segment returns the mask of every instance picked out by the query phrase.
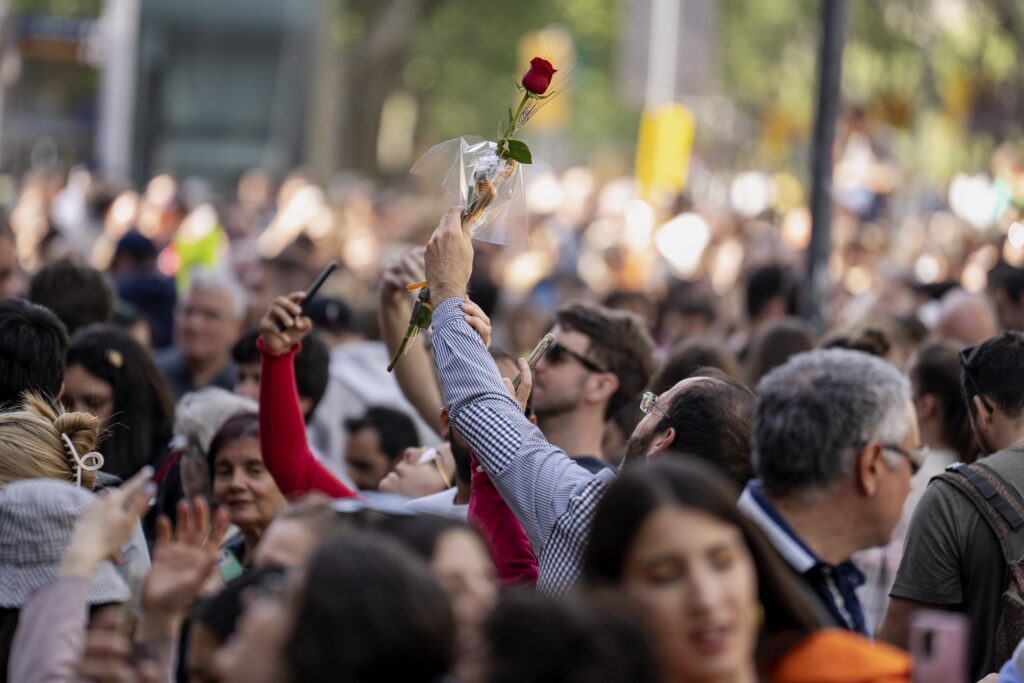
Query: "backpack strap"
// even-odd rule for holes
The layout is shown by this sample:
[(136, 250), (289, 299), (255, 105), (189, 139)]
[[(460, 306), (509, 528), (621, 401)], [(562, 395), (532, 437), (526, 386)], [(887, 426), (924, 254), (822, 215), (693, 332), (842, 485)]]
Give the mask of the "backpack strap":
[(969, 465), (957, 463), (947, 468), (945, 473), (937, 477), (952, 485), (970, 499), (1000, 542), (1007, 564), (1013, 565), (1024, 558), (1024, 502), (1017, 490), (991, 468), (979, 463)]

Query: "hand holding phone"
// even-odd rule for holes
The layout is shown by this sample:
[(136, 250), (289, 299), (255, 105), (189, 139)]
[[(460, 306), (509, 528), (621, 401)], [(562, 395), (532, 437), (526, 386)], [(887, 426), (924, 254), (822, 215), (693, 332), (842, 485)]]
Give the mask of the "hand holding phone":
[[(301, 312), (302, 317), (308, 315), (309, 308), (321, 288), (328, 278), (339, 266), (338, 261), (332, 260), (324, 269), (305, 292), (305, 295), (300, 304)], [(279, 320), (277, 324), (279, 330), (283, 332), (287, 328)]]

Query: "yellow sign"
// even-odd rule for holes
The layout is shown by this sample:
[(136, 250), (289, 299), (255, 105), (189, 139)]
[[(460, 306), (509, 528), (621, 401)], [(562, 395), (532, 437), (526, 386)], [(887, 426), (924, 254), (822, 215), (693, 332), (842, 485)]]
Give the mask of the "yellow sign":
[[(575, 61), (573, 40), (566, 31), (556, 28), (547, 28), (542, 30), (528, 32), (521, 37), (518, 44), (518, 59), (521, 70), (516, 76), (517, 82), (525, 73), (531, 59), (539, 56), (549, 61), (558, 71), (553, 78), (553, 87), (558, 87), (561, 79), (568, 77), (574, 66)], [(563, 130), (567, 126), (570, 116), (570, 100), (569, 93), (563, 93), (555, 97), (537, 112), (530, 120), (528, 128), (529, 132), (553, 132)]]
[(643, 197), (656, 201), (666, 195), (681, 192), (686, 185), (694, 136), (694, 118), (689, 109), (682, 104), (668, 104), (647, 109), (643, 114), (638, 138), (636, 158), (636, 177)]

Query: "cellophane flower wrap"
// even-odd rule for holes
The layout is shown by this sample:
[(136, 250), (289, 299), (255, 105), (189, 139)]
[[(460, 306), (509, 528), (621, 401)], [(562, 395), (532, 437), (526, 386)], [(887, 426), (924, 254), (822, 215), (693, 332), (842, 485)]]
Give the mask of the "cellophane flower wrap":
[(444, 189), (444, 198), (447, 205), (464, 207), (462, 220), (471, 226), (474, 239), (510, 246), (526, 246), (528, 237), (527, 214), (523, 165), (515, 160), (501, 158), (498, 154), (498, 143), (475, 137), (460, 137), (436, 145), (425, 153), (412, 168), (411, 172), (433, 181)]
[[(510, 246), (526, 246), (528, 241), (527, 213), (523, 165), (532, 163), (532, 155), (527, 145), (513, 137), (545, 103), (565, 89), (570, 81), (563, 76), (559, 83), (552, 83), (556, 70), (551, 63), (536, 56), (517, 85), (522, 94), (517, 110), (508, 109), (508, 118), (499, 124), (496, 143), (473, 137), (462, 137), (435, 145), (410, 170), (416, 174), (434, 181), (446, 191), (448, 202), (463, 207), (462, 224), (471, 226), (471, 234), (476, 239)], [(419, 292), (415, 300), (407, 330), (387, 369), (392, 371), (421, 330), (429, 329), (432, 317), (430, 302), (429, 283), (410, 283), (406, 289)]]

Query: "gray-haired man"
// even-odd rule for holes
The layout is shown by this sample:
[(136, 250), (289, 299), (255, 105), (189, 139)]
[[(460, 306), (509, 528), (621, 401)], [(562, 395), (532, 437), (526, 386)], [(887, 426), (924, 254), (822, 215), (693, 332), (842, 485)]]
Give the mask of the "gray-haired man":
[(191, 273), (190, 286), (175, 315), (175, 346), (158, 355), (157, 362), (177, 399), (192, 391), (211, 385), (231, 391), (236, 383), (237, 370), (230, 356), (231, 348), (240, 335), (246, 307), (245, 292), (235, 278), (227, 272), (207, 269), (197, 269)]
[(748, 485), (738, 504), (761, 528), (797, 577), (798, 584), (824, 622), (865, 634), (864, 617), (854, 589), (863, 583), (863, 575), (849, 559), (856, 551), (888, 543), (910, 489), (912, 475), (923, 460), (909, 383), (893, 365), (865, 353), (846, 350), (821, 350), (800, 354), (767, 375), (759, 384), (755, 423), (755, 465), (759, 478)]

